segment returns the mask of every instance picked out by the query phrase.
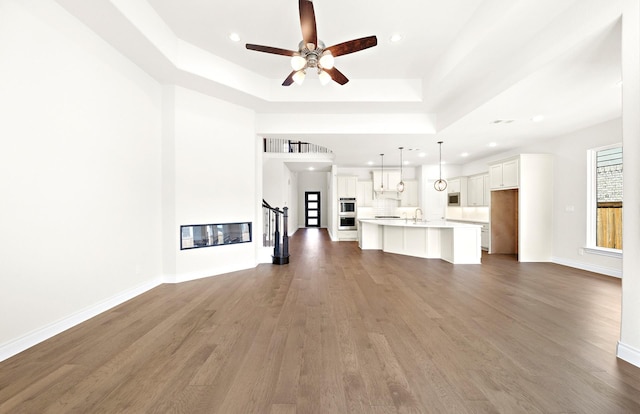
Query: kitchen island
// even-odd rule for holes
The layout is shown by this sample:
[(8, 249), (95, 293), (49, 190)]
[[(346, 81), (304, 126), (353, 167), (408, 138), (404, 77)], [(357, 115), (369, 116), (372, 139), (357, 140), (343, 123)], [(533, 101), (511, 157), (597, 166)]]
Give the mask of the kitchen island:
[(358, 238), (360, 248), (364, 250), (382, 250), (386, 252), (424, 258), (438, 258), (454, 264), (481, 264), (481, 230), (482, 226), (468, 223), (452, 222), (445, 220), (415, 222), (411, 220), (397, 219), (390, 220), (372, 219), (359, 219)]

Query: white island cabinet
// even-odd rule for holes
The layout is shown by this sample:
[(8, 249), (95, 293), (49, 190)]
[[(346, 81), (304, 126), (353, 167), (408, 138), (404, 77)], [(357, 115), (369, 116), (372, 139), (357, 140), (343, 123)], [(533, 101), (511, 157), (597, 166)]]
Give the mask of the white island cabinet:
[(410, 220), (360, 220), (358, 235), (360, 248), (364, 250), (370, 249), (381, 250), (385, 252), (425, 258), (438, 258), (454, 264), (479, 264), (481, 260), (481, 225), (471, 224), (445, 221), (447, 220), (415, 223)]

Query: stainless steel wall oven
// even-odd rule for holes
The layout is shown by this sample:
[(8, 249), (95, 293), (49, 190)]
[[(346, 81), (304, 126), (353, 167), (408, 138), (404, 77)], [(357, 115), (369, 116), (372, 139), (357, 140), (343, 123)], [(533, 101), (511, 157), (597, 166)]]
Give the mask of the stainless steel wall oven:
[(356, 209), (356, 198), (340, 198), (339, 201), (338, 211), (339, 213), (339, 223), (338, 230), (357, 230), (356, 218), (357, 214)]
[(356, 220), (356, 216), (340, 216), (339, 219), (339, 225), (338, 230), (357, 230)]

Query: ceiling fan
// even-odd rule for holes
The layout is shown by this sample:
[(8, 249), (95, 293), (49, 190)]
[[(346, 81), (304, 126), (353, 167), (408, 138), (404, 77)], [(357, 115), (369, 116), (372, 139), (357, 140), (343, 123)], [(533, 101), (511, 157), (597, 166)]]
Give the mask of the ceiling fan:
[(299, 0), (299, 14), (303, 40), (299, 43), (297, 51), (252, 44), (246, 44), (246, 49), (292, 57), (291, 64), (293, 70), (281, 85), (288, 86), (294, 82), (301, 84), (308, 68), (317, 69), (321, 84), (325, 84), (332, 80), (343, 86), (348, 82), (348, 78), (333, 66), (335, 57), (363, 50), (377, 45), (377, 36), (370, 36), (348, 41), (327, 47), (317, 37), (315, 15), (312, 0)]

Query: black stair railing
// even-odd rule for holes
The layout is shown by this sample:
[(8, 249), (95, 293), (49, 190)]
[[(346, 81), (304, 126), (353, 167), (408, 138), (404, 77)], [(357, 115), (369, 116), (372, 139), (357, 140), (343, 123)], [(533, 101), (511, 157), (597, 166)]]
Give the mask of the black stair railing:
[(315, 144), (298, 140), (298, 141), (286, 139), (270, 138), (263, 138), (263, 152), (268, 153), (297, 153), (304, 154), (302, 153), (315, 154), (331, 154), (332, 152), (328, 148)]
[(282, 265), (289, 263), (289, 248), (288, 225), (288, 206), (281, 209), (272, 207), (263, 199), (262, 209), (263, 207), (263, 220), (264, 224), (263, 235), (263, 245), (267, 247), (274, 247), (272, 258), (273, 258), (272, 264)]

